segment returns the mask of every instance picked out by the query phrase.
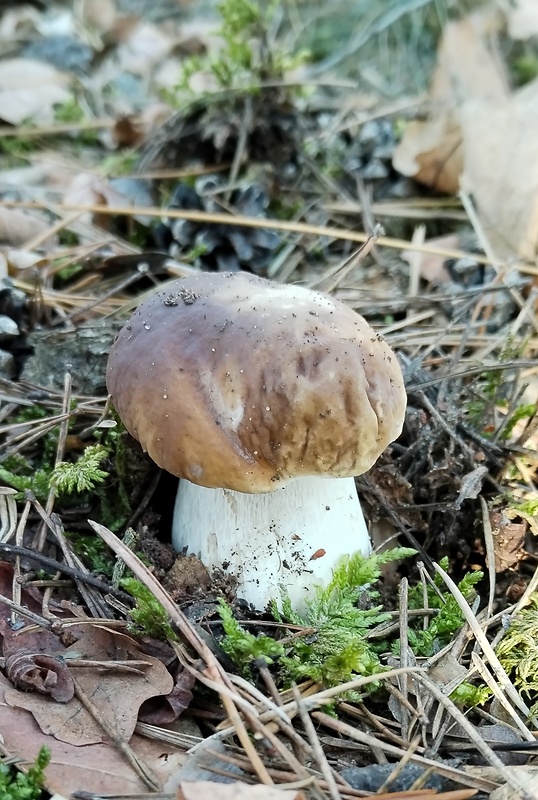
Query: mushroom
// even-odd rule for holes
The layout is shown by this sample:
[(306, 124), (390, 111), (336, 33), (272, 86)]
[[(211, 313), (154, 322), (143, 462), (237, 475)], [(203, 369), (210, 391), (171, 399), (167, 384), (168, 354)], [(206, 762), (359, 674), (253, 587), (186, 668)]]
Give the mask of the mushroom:
[(225, 568), (238, 579), (238, 595), (261, 609), (284, 591), (297, 608), (303, 608), (315, 584), (325, 584), (342, 555), (372, 550), (353, 477), (368, 470), (401, 431), (407, 401), (399, 362), (383, 339), (353, 310), (331, 297), (293, 285), (282, 285), (245, 273), (200, 273), (174, 282), (142, 304), (120, 332), (111, 350), (106, 379), (114, 406), (126, 427), (159, 466), (181, 478), (174, 513), (172, 540), (176, 550), (195, 553), (208, 568)]

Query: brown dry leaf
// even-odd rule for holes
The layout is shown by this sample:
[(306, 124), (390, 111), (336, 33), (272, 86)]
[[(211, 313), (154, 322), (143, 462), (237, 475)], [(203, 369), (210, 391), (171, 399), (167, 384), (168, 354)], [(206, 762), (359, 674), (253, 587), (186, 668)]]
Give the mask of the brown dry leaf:
[[(50, 228), (50, 224), (41, 218), (37, 216), (18, 209), (12, 209), (0, 207), (0, 242), (14, 246), (16, 249), (35, 237), (43, 234)], [(43, 246), (54, 246), (56, 240), (51, 236), (47, 241), (43, 243)]]
[[(27, 609), (36, 613), (40, 614), (42, 609), (42, 598), (37, 588), (33, 586), (24, 586), (22, 589), (22, 603)], [(13, 566), (5, 561), (0, 561), (0, 595), (12, 599), (13, 574)], [(7, 623), (11, 615), (11, 610), (5, 603), (0, 603), (0, 638), (4, 636), (7, 627)], [(3, 656), (3, 652), (1, 649), (0, 652)]]
[[(440, 284), (450, 281), (450, 275), (445, 266), (447, 257), (433, 253), (420, 253), (416, 251), (408, 250), (401, 251), (401, 258), (411, 264), (411, 260), (418, 257), (419, 259), (419, 273), (421, 278), (431, 283)], [(448, 235), (432, 238), (425, 241), (426, 244), (436, 248), (450, 250), (460, 249), (461, 243), (458, 234), (448, 234)]]
[(527, 522), (531, 531), (534, 536), (538, 536), (538, 520), (536, 517), (521, 509), (507, 508), (504, 513), (511, 519), (520, 518)]
[(393, 157), (393, 165), (401, 174), (409, 176), (440, 191), (451, 193), (459, 191), (459, 180), (463, 167), (463, 154), (461, 148), (461, 133), (458, 109), (468, 100), (474, 98), (486, 98), (492, 102), (499, 102), (508, 97), (508, 84), (505, 73), (484, 42), (489, 26), (496, 24), (496, 18), (489, 12), (479, 13), (448, 23), (444, 29), (438, 53), (438, 60), (429, 93), (429, 117), (424, 121), (414, 121), (409, 124)]
[[(125, 741), (130, 739), (135, 729), (139, 708), (145, 700), (158, 695), (166, 695), (173, 690), (174, 681), (164, 665), (157, 659), (142, 653), (135, 641), (129, 636), (97, 626), (87, 625), (71, 632), (80, 638), (63, 652), (64, 661), (69, 665), (69, 659), (84, 659), (108, 663), (113, 667), (113, 661), (141, 661), (148, 665), (138, 667), (138, 671), (125, 672), (91, 666), (71, 668), (74, 677), (82, 689), (117, 736)], [(98, 743), (108, 738), (105, 732), (75, 696), (68, 704), (55, 703), (47, 697), (35, 694), (23, 694), (14, 690), (5, 690), (5, 699), (8, 704), (31, 711), (44, 733), (65, 742), (78, 745)]]
[(68, 669), (60, 660), (52, 656), (33, 653), (12, 654), (7, 658), (5, 664), (6, 675), (14, 685), (24, 691), (36, 691), (41, 694), (50, 695), (55, 702), (65, 703), (72, 699), (74, 692), (74, 685)]
[(524, 546), (524, 541), (528, 526), (527, 521), (513, 523), (513, 519), (521, 515), (513, 509), (508, 509), (500, 511), (491, 511), (489, 515), (492, 532), (495, 557), (495, 572), (501, 572), (514, 567), (520, 562), (525, 555)]
[(463, 187), (472, 194), (489, 240), (500, 257), (517, 254), (523, 258), (534, 260), (538, 251), (538, 140), (535, 134), (538, 124), (538, 80), (529, 83), (511, 98), (503, 101), (477, 100), (467, 103), (460, 111), (463, 137), (464, 172), (461, 182)]
[(534, 0), (511, 0), (502, 4), (505, 11), (509, 36), (513, 39), (520, 40), (527, 40), (538, 33), (538, 3)]
[(239, 782), (224, 784), (208, 781), (198, 781), (194, 782), (183, 782), (177, 789), (177, 800), (306, 800), (303, 792), (295, 790), (282, 790), (275, 786), (255, 785), (250, 785)]
[[(46, 745), (51, 753), (51, 761), (46, 771), (47, 788), (52, 794), (57, 793), (69, 798), (74, 792), (84, 790), (92, 794), (118, 794), (125, 795), (147, 792), (147, 788), (116, 747), (111, 744), (94, 744), (86, 746), (77, 746), (57, 741), (52, 737), (44, 736), (31, 714), (24, 710), (7, 705), (4, 700), (4, 691), (11, 686), (0, 673), (0, 715), (3, 744), (9, 752), (26, 762), (32, 762), (41, 745)], [(158, 777), (163, 784), (179, 769), (186, 759), (185, 754), (162, 742), (157, 742), (135, 735), (130, 741), (130, 746)]]
[(28, 120), (43, 124), (48, 124), (54, 121), (54, 106), (68, 101), (71, 96), (69, 89), (71, 78), (45, 62), (23, 58), (14, 58), (0, 62), (0, 118), (13, 125), (19, 125)]
[(158, 726), (164, 726), (176, 721), (189, 706), (193, 698), (192, 690), (195, 684), (195, 676), (180, 667), (176, 675), (174, 687), (168, 695), (154, 698), (144, 702), (140, 709), (138, 719), (141, 722)]
[(2, 647), (2, 654), (6, 660), (5, 667), (6, 676), (14, 686), (24, 691), (50, 695), (56, 702), (65, 703), (72, 699), (74, 692), (74, 683), (68, 668), (62, 658), (65, 651), (65, 646), (60, 637), (51, 631), (41, 629), (34, 625), (27, 625), (19, 630), (15, 630), (1, 619), (0, 628), (3, 634)]

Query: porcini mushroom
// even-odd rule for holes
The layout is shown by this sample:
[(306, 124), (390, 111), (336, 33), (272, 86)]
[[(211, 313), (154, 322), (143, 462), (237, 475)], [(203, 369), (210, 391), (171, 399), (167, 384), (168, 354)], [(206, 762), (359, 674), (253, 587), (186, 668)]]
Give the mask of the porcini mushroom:
[(175, 548), (197, 554), (208, 568), (223, 567), (238, 579), (238, 595), (261, 609), (284, 589), (296, 606), (302, 607), (314, 584), (327, 582), (341, 555), (372, 549), (353, 478), (368, 470), (401, 431), (407, 401), (399, 362), (383, 339), (352, 309), (328, 296), (292, 285), (282, 285), (245, 273), (201, 273), (174, 282), (142, 304), (116, 338), (108, 361), (107, 381), (112, 400), (124, 424), (158, 465), (181, 478), (174, 513), (172, 538)]

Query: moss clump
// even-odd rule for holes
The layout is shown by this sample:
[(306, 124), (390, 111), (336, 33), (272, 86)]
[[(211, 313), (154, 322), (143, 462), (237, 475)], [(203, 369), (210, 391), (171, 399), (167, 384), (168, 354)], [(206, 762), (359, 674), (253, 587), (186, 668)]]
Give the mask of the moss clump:
[(42, 746), (32, 766), (29, 768), (27, 773), (20, 772), (10, 765), (0, 762), (0, 800), (37, 800), (41, 797), (44, 784), (44, 771), (50, 761), (51, 755), (48, 748)]
[(529, 603), (512, 621), (509, 628), (504, 637), (497, 647), (496, 652), (502, 665), (518, 689), (528, 700), (531, 704), (531, 716), (536, 717), (538, 713), (538, 592), (532, 594), (529, 599)]
[[(357, 553), (342, 560), (334, 571), (332, 579), (327, 588), (319, 587), (304, 616), (296, 614), (288, 598), (279, 606), (276, 602), (272, 602), (272, 612), (275, 620), (302, 626), (314, 631), (303, 638), (298, 638), (286, 645), (267, 636), (256, 636), (244, 630), (234, 618), (230, 608), (221, 600), (220, 613), (226, 634), (221, 645), (242, 669), (247, 669), (252, 660), (263, 656), (269, 664), (276, 659), (282, 681), (287, 684), (294, 680), (310, 678), (329, 686), (338, 685), (360, 675), (370, 675), (383, 670), (377, 654), (365, 637), (368, 629), (388, 619), (388, 614), (375, 604), (379, 596), (373, 585), (380, 576), (382, 565), (388, 561), (407, 557), (416, 551), (405, 548), (399, 548), (380, 555), (373, 554), (367, 557)], [(360, 599), (361, 607), (356, 604)]]

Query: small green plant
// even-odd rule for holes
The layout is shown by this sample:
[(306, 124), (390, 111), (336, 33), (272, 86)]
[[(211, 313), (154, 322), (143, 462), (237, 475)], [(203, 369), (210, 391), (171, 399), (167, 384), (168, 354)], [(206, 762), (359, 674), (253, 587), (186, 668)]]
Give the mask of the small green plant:
[(517, 511), (521, 511), (528, 515), (528, 516), (533, 517), (538, 515), (538, 498), (531, 498), (521, 503), (512, 504), (512, 508)]
[(31, 463), (19, 454), (17, 454), (8, 458), (0, 468), (0, 483), (10, 486), (17, 490), (16, 499), (23, 499), (25, 491), (30, 491), (35, 495), (38, 500), (43, 500), (47, 497), (50, 487), (50, 470), (40, 468), (33, 469)]
[(522, 420), (528, 420), (535, 416), (538, 411), (538, 403), (533, 403), (531, 404), (524, 404), (517, 406), (511, 415), (509, 420), (502, 433), (501, 438), (505, 441), (509, 439), (517, 423)]
[(493, 693), (489, 687), (482, 685), (475, 685), (464, 680), (450, 695), (450, 699), (455, 703), (462, 708), (473, 708), (477, 706), (483, 705), (491, 699)]
[(3, 166), (8, 166), (17, 164), (22, 160), (26, 160), (29, 155), (37, 150), (37, 137), (20, 136), (4, 136), (0, 138), (0, 155), (6, 157)]
[(158, 639), (176, 641), (177, 637), (172, 628), (168, 615), (160, 603), (146, 586), (136, 579), (127, 577), (120, 580), (120, 586), (133, 596), (136, 602), (136, 607), (131, 611), (132, 629), (134, 633), (148, 635)]
[(104, 158), (101, 164), (101, 173), (107, 176), (121, 176), (130, 175), (133, 173), (139, 154), (135, 149), (125, 148)]
[(89, 445), (75, 462), (62, 461), (57, 464), (52, 471), (50, 478), (51, 485), (61, 494), (79, 494), (92, 490), (99, 484), (104, 482), (109, 473), (98, 467), (109, 455), (109, 450), (101, 444)]
[(531, 704), (531, 716), (538, 716), (538, 593), (534, 593), (530, 596), (528, 605), (513, 619), (508, 630), (496, 649), (497, 654), (502, 665), (520, 692), (525, 695)]
[(26, 774), (17, 770), (12, 766), (0, 761), (0, 800), (37, 800), (41, 797), (45, 779), (44, 771), (50, 762), (51, 755), (48, 748), (42, 746), (33, 764)]
[(87, 534), (66, 531), (66, 536), (72, 544), (75, 551), (83, 559), (90, 570), (108, 577), (112, 577), (114, 563), (110, 557), (110, 552), (102, 539), (94, 534)]
[[(268, 41), (268, 33), (274, 21), (276, 12), (281, 5), (281, 0), (272, 0), (266, 3), (261, 0), (224, 0), (217, 5), (217, 10), (221, 18), (221, 24), (218, 33), (222, 40), (222, 47), (216, 56), (191, 57), (183, 63), (183, 79), (180, 88), (188, 89), (191, 76), (199, 72), (206, 73), (212, 76), (219, 89), (244, 89), (255, 90), (261, 83), (271, 80), (281, 80), (284, 74), (306, 60), (307, 55), (304, 51), (292, 56)], [(170, 96), (168, 100), (175, 101), (175, 96)]]
[[(428, 607), (434, 609), (439, 609), (438, 614), (431, 619), (426, 630), (421, 629), (418, 623), (411, 623), (408, 630), (409, 643), (416, 656), (429, 657), (451, 641), (454, 635), (462, 626), (465, 620), (462, 612), (454, 597), (447, 591), (441, 576), (435, 574), (434, 581), (437, 591), (431, 586), (427, 586)], [(458, 587), (467, 601), (471, 602), (476, 595), (475, 586), (483, 577), (483, 572), (478, 571), (467, 573), (459, 583)], [(422, 585), (418, 584), (409, 588), (408, 603), (410, 609), (420, 609), (424, 607), (424, 602)], [(442, 559), (440, 563), (444, 570), (448, 569), (448, 559)]]

